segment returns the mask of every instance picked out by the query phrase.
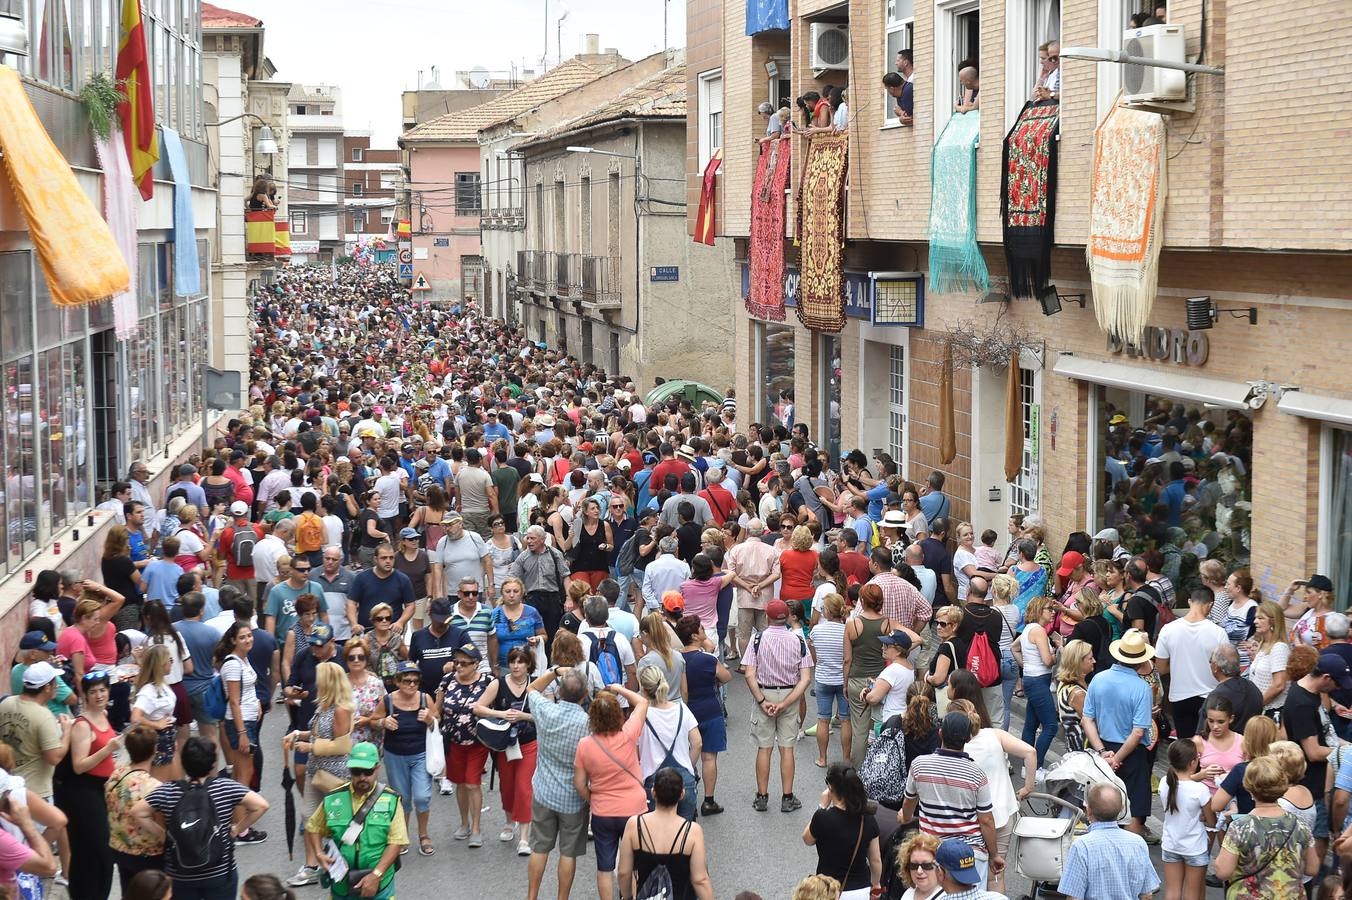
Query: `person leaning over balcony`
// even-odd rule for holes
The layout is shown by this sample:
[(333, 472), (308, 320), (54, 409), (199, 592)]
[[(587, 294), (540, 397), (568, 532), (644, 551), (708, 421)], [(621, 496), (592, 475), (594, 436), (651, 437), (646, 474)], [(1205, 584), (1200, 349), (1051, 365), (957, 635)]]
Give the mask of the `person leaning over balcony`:
[(1039, 45), (1040, 73), (1033, 94), (1034, 101), (1053, 100), (1059, 101), (1061, 88), (1060, 45), (1058, 41), (1052, 40)]
[(913, 87), (903, 76), (896, 72), (889, 72), (883, 76), (882, 83), (887, 94), (896, 101), (893, 106), (893, 113), (902, 125), (913, 125), (913, 118), (911, 112), (913, 108)]
[(757, 140), (763, 144), (767, 144), (783, 135), (783, 124), (778, 117), (776, 108), (770, 101), (764, 101), (758, 105), (758, 114), (767, 121), (765, 135)]
[(261, 176), (256, 179), (251, 190), (249, 202), (249, 209), (254, 211), (275, 209), (276, 206), (271, 197), (271, 192), (275, 189), (266, 177)]
[(963, 113), (979, 109), (979, 72), (975, 62), (968, 60), (959, 68), (958, 77), (961, 90), (960, 100), (955, 106), (955, 112)]

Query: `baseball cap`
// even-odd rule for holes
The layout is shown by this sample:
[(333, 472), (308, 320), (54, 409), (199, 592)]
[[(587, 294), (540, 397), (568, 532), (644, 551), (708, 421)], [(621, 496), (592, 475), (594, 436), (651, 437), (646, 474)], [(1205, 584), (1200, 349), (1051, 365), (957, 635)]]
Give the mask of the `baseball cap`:
[(398, 663), (395, 672), (396, 676), (410, 674), (420, 674), (419, 666), (415, 663), (406, 660)]
[[(1316, 671), (1333, 679), (1338, 686), (1344, 690), (1352, 689), (1352, 668), (1342, 656), (1334, 653), (1322, 653), (1318, 660)], [(25, 683), (27, 680), (27, 673), (25, 673)]]
[(966, 713), (955, 711), (944, 716), (941, 723), (941, 728), (944, 736), (950, 740), (964, 743), (971, 739), (972, 733), (971, 721)]
[(904, 651), (910, 650), (913, 644), (909, 635), (904, 632), (895, 632), (890, 634), (879, 636), (879, 643), (898, 646)]
[(620, 459), (617, 464), (617, 468), (625, 470), (628, 470), (632, 468), (632, 463), (627, 459)]
[(348, 769), (371, 771), (377, 768), (381, 762), (378, 748), (372, 742), (360, 742), (352, 746), (349, 754)]
[(680, 612), (684, 610), (684, 599), (680, 592), (675, 590), (670, 590), (663, 593), (662, 598), (662, 605), (665, 610), (669, 612)]
[(177, 473), (179, 477), (191, 476), (197, 473), (196, 467), (191, 464), (185, 463), (178, 467)]
[(38, 662), (28, 666), (23, 675), (23, 683), (25, 687), (34, 688), (42, 688), (59, 676), (58, 669), (46, 662)]
[(1110, 418), (1108, 425), (1118, 425), (1127, 424), (1129, 420), (1125, 415), (1119, 413)]
[(399, 535), (401, 539), (412, 540), (418, 539), (420, 535), (416, 528), (406, 527), (401, 530)]
[(542, 477), (539, 473), (530, 473), (527, 478), (527, 481), (532, 483), (544, 485), (544, 481)]
[(1335, 589), (1332, 582), (1327, 576), (1321, 574), (1313, 574), (1306, 580), (1306, 586), (1320, 591), (1331, 592)]
[(443, 523), (448, 523), (460, 521), (463, 521), (463, 515), (457, 511), (448, 511), (443, 516)]
[(321, 646), (330, 642), (334, 636), (333, 629), (328, 625), (324, 623), (316, 623), (313, 628), (307, 639), (310, 646)]
[(417, 460), (414, 464), (417, 469), (426, 469), (430, 468), (430, 462), (425, 456)]
[(1060, 566), (1057, 571), (1058, 576), (1064, 578), (1070, 576), (1074, 569), (1083, 565), (1085, 561), (1084, 555), (1074, 550), (1063, 553)]
[(446, 598), (437, 598), (431, 602), (428, 608), (428, 616), (438, 623), (447, 621), (451, 616), (453, 612), (453, 607), (450, 601)]
[[(977, 868), (975, 853), (971, 846), (961, 839), (950, 838), (943, 841), (935, 853), (935, 860), (939, 867), (956, 881), (965, 885), (977, 885), (981, 880), (981, 875)], [(966, 720), (965, 715), (958, 713)]]
[(477, 662), (482, 659), (482, 655), (477, 646), (471, 642), (467, 642), (454, 650), (454, 655), (459, 655), (467, 657)]
[(20, 650), (42, 650), (48, 652), (55, 652), (57, 645), (48, 640), (43, 632), (34, 630), (26, 633), (21, 637)]
[(415, 448), (412, 443), (404, 443), (401, 447), (401, 453), (410, 453), (414, 452)]
[(1106, 541), (1116, 543), (1120, 543), (1121, 539), (1118, 530), (1114, 528), (1104, 528), (1094, 535), (1093, 540), (1098, 541)]
[(247, 516), (249, 512), (249, 505), (243, 501), (236, 501), (231, 504), (229, 512), (233, 515), (239, 517)]
[(767, 603), (766, 612), (768, 620), (787, 619), (789, 615), (789, 608), (783, 600), (775, 599)]

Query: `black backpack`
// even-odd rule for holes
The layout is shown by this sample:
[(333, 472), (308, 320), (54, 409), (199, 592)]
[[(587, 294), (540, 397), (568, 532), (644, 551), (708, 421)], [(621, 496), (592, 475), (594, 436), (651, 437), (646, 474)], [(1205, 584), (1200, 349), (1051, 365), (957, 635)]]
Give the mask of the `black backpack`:
[(189, 876), (204, 873), (221, 864), (226, 854), (226, 843), (209, 789), (212, 779), (197, 784), (187, 779), (177, 782), (182, 790), (182, 795), (167, 819), (166, 830), (172, 841), (174, 855), (178, 869)]

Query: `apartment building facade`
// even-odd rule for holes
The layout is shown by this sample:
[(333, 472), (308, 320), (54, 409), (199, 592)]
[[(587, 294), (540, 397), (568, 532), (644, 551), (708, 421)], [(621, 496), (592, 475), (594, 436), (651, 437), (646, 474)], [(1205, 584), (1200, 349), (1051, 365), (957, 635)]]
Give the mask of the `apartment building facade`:
[(659, 72), (642, 78), (586, 112), (519, 144), (526, 197), (526, 249), (518, 254), (517, 292), (526, 333), (608, 371), (629, 377), (642, 391), (653, 386), (655, 378), (687, 378), (725, 387), (732, 373), (732, 319), (725, 299), (732, 287), (732, 258), (691, 242), (685, 232), (682, 177), (685, 167), (686, 115), (686, 71), (681, 51), (674, 51)]
[(431, 300), (455, 300), (473, 297), (487, 310), (501, 305), (491, 293), (496, 285), (486, 275), (481, 236), (481, 215), (484, 196), (479, 130), (530, 109), (577, 88), (627, 62), (615, 53), (580, 56), (569, 60), (520, 87), (477, 105), (431, 119), (404, 131), (398, 142), (405, 155), (413, 234), (414, 273), (429, 280)]
[[(1225, 74), (1188, 76), (1185, 101), (1152, 107), (1165, 115), (1167, 172), (1162, 248), (1145, 352), (1113, 342), (1097, 322), (1086, 259), (1096, 128), (1123, 88), (1124, 67), (1062, 57), (1052, 274), (1062, 309), (1047, 317), (1037, 301), (1008, 300), (1001, 220), (1002, 142), (1037, 80), (1039, 44), (1120, 49), (1135, 4), (1126, 0), (849, 0), (807, 0), (781, 9), (782, 28), (748, 29), (748, 5), (740, 0), (691, 0), (687, 7), (689, 43), (688, 197), (697, 197), (705, 159), (720, 145), (725, 156), (717, 185), (719, 234), (746, 261), (757, 139), (766, 129), (756, 105), (833, 85), (848, 87), (848, 169), (845, 210), (845, 326), (838, 332), (810, 331), (794, 319), (766, 321), (747, 314), (741, 290), (733, 292), (740, 426), (794, 417), (825, 447), (886, 450), (912, 482), (943, 470), (955, 517), (1003, 534), (1007, 515), (1040, 511), (1058, 548), (1072, 531), (1095, 532), (1121, 515), (1115, 450), (1142, 429), (1169, 425), (1209, 450), (1188, 477), (1217, 487), (1224, 501), (1193, 507), (1180, 520), (1190, 549), (1249, 567), (1265, 595), (1317, 570), (1333, 577), (1341, 605), (1352, 595), (1352, 498), (1347, 461), (1352, 442), (1352, 396), (1338, 352), (1352, 336), (1349, 175), (1352, 160), (1332, 120), (1275, 102), (1265, 72), (1282, 71), (1290, 96), (1311, 95), (1352, 68), (1343, 58), (1308, 64), (1312, 43), (1345, 41), (1352, 25), (1332, 2), (1303, 7), (1284, 23), (1285, 40), (1241, 41), (1266, 27), (1262, 7), (1177, 0), (1168, 4), (1167, 24), (1183, 26), (1187, 59), (1223, 68)], [(936, 292), (928, 282), (932, 148), (959, 101), (958, 63), (974, 63), (980, 71), (980, 124), (975, 181), (976, 237), (993, 284), (989, 295)], [(1012, 483), (1004, 473), (1007, 368), (957, 364), (952, 377), (957, 456), (941, 460), (941, 383), (946, 349), (957, 341), (1022, 334), (1018, 380), (1023, 464)], [(875, 325), (876, 273), (917, 273), (924, 304), (911, 326)], [(904, 48), (913, 58), (913, 124), (902, 124), (880, 83)], [(1238, 315), (1188, 322), (1186, 299), (1202, 297)], [(797, 282), (798, 247), (784, 243), (789, 301)], [(826, 69), (817, 36), (829, 29), (842, 53)], [(794, 138), (789, 224), (806, 141)]]
[(345, 242), (348, 253), (357, 241), (366, 238), (388, 236), (393, 223), (400, 217), (398, 208), (404, 195), (403, 170), (400, 150), (371, 148), (370, 132), (347, 131), (343, 141), (344, 174)]
[(288, 130), (287, 161), (289, 173), (288, 207), (293, 263), (331, 263), (344, 254), (345, 187), (341, 90), (338, 86), (293, 84), (288, 96)]
[[(201, 13), (198, 0), (184, 0), (170, 17), (161, 7), (147, 5), (144, 20), (157, 125), (180, 134), (190, 180), (194, 235), (173, 233), (175, 187), (164, 151), (152, 171), (154, 197), (137, 203), (137, 277), (132, 283), (136, 332), (119, 338), (111, 301), (76, 307), (57, 306), (40, 262), (42, 254), (71, 250), (36, 245), (9, 180), (0, 180), (0, 388), (0, 452), (7, 466), (0, 512), (0, 653), (11, 659), (27, 619), (34, 572), (57, 568), (95, 578), (103, 536), (113, 517), (95, 509), (112, 480), (125, 477), (133, 460), (147, 462), (154, 496), (161, 497), (168, 469), (200, 445), (202, 367), (212, 361), (213, 318), (206, 270), (215, 238), (217, 193), (206, 141), (208, 122), (203, 98)], [(22, 3), (15, 12), (28, 32), (29, 56), (6, 56), (55, 151), (36, 145), (24, 149), (50, 166), (69, 165), (79, 190), (102, 212), (103, 177), (88, 118), (76, 95), (99, 72), (112, 78), (117, 52), (117, 25), (111, 5), (87, 0), (48, 0), (45, 4)], [(199, 263), (200, 292), (180, 297), (174, 275), (177, 249), (193, 240)], [(28, 116), (27, 106), (4, 104), (0, 116)]]

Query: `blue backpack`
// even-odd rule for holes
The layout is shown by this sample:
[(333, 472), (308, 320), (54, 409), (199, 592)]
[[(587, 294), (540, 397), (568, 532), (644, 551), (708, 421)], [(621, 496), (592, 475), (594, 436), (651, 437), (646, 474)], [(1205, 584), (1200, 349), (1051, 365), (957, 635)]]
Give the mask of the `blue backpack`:
[(207, 716), (216, 721), (224, 721), (227, 713), (227, 699), (222, 674), (216, 673), (210, 682), (203, 698), (203, 709)]
[(597, 666), (604, 684), (624, 684), (625, 676), (615, 637), (615, 629), (608, 629), (604, 638), (593, 634), (588, 659)]

